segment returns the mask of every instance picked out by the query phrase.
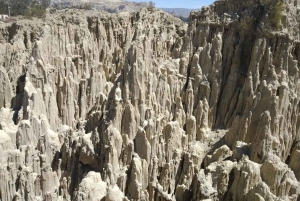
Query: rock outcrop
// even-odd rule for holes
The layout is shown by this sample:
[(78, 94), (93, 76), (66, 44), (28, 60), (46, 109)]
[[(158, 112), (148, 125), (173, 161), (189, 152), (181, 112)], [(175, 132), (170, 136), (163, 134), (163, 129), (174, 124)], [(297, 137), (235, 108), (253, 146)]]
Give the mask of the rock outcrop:
[[(48, 13), (45, 20), (20, 20), (16, 22), (0, 24), (0, 152), (0, 197), (1, 201), (22, 200), (104, 200), (109, 201), (142, 200), (179, 200), (237, 200), (289, 200), (300, 201), (300, 182), (299, 162), (300, 156), (299, 111), (300, 107), (299, 80), (299, 62), (300, 56), (298, 7), (299, 1), (229, 0), (218, 2), (197, 12), (191, 13), (188, 25), (168, 14), (155, 9), (144, 9), (137, 13), (127, 13), (111, 14), (93, 11), (74, 10), (70, 9)], [(273, 20), (278, 15), (279, 22)]]

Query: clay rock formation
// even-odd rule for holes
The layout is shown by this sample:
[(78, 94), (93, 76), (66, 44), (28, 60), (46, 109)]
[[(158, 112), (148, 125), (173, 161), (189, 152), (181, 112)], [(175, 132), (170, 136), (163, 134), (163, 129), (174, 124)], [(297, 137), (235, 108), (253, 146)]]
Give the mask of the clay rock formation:
[[(20, 20), (16, 22), (0, 24), (0, 108), (0, 197), (1, 201), (22, 200), (105, 200), (110, 201), (147, 200), (229, 200), (244, 201), (261, 200), (300, 200), (299, 166), (300, 152), (299, 118), (299, 39), (298, 0), (279, 1), (229, 0), (220, 1), (191, 14), (188, 25), (168, 14), (155, 9), (144, 9), (137, 13), (127, 13), (111, 14), (93, 11), (74, 10), (70, 9), (48, 13), (45, 20)], [(279, 8), (279, 22), (273, 21)]]

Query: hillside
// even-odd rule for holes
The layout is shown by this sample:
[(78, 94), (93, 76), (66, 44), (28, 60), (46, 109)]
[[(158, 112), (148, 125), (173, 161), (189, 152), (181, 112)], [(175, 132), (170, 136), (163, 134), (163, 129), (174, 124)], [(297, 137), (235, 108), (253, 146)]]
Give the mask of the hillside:
[[(195, 9), (176, 8), (159, 8), (166, 12), (172, 14), (177, 17), (181, 17), (188, 18), (191, 12), (193, 11), (197, 11), (196, 7)], [(198, 10), (200, 9), (199, 7)]]
[[(58, 8), (67, 8), (76, 6), (78, 7), (81, 5), (88, 5), (94, 10), (102, 11), (106, 11), (110, 13), (125, 12), (137, 12), (141, 10), (142, 8), (146, 8), (149, 6), (149, 2), (145, 1), (146, 2), (136, 2), (117, 0), (97, 0), (99, 1), (93, 0), (84, 1), (78, 0), (79, 1), (69, 0), (52, 0), (52, 6)], [(193, 11), (193, 9), (178, 8), (158, 8), (177, 17), (183, 17), (186, 21), (189, 16), (191, 11)]]

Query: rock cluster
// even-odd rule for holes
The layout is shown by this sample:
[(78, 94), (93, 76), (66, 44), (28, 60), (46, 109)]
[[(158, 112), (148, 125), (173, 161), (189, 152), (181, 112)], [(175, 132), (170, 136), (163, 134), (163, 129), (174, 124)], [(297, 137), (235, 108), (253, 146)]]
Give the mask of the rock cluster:
[[(0, 197), (1, 201), (22, 200), (89, 200), (122, 201), (129, 200), (160, 201), (209, 200), (247, 201), (260, 200), (300, 200), (300, 173), (299, 169), (300, 149), (300, 115), (299, 73), (300, 45), (298, 35), (299, 25), (297, 15), (298, 0), (285, 0), (280, 27), (273, 26), (262, 1), (227, 0), (218, 2), (190, 15), (190, 21), (188, 25), (168, 14), (154, 9), (144, 9), (137, 13), (112, 14), (69, 9), (46, 15), (46, 20), (22, 20), (12, 23), (0, 24), (0, 165)], [(257, 16), (257, 8), (262, 9)]]

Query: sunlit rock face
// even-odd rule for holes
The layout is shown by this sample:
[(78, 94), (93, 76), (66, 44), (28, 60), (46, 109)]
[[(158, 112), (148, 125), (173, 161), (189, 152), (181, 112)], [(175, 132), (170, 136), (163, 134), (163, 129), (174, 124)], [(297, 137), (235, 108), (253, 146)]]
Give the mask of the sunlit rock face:
[(271, 6), (281, 6), (279, 22), (274, 23), (274, 11), (266, 8), (269, 2), (230, 0), (218, 2), (190, 15), (190, 22), (186, 24), (171, 15), (155, 9), (144, 9), (137, 13), (111, 14), (93, 11), (73, 10), (51, 11), (44, 20), (22, 20), (0, 24), (0, 195), (1, 201), (22, 200), (62, 200), (123, 201), (128, 200), (159, 201), (176, 200), (181, 201), (216, 200), (235, 201), (288, 200), (299, 201), (300, 187), (299, 161), (300, 157), (299, 111), (300, 105), (299, 58), (300, 60), (299, 27), (297, 11), (298, 1), (272, 2)]

